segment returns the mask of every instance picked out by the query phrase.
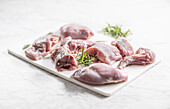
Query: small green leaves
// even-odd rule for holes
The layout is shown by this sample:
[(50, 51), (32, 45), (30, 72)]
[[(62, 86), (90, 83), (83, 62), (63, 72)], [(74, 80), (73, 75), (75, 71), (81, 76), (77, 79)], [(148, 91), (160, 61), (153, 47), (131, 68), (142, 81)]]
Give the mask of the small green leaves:
[(105, 41), (95, 41), (98, 42), (107, 42)]
[(88, 51), (87, 50), (84, 54), (84, 46), (82, 47), (82, 51), (80, 55), (80, 48), (76, 56), (76, 58), (78, 62), (79, 65), (83, 64), (83, 65), (87, 66), (93, 63), (94, 58), (91, 56), (87, 56)]
[(109, 24), (108, 23), (108, 27), (103, 28), (102, 31), (105, 35), (106, 34), (110, 35), (116, 39), (119, 37), (127, 37), (127, 36), (132, 34), (130, 30), (125, 31), (127, 32), (122, 32), (121, 27), (119, 26), (112, 26)]
[(30, 44), (26, 44), (28, 45), (24, 45), (23, 50), (24, 50), (30, 46)]

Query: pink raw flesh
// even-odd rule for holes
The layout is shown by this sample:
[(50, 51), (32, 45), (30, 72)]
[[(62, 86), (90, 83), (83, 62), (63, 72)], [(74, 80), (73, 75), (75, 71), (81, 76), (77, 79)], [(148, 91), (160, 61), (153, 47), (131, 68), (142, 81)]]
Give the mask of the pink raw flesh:
[(65, 46), (62, 46), (54, 51), (51, 56), (51, 59), (54, 61), (56, 69), (59, 71), (68, 70), (75, 70), (77, 68), (77, 64), (78, 64), (75, 57), (71, 54), (71, 52), (68, 47), (68, 45), (63, 45)]
[(68, 25), (64, 25), (64, 26), (60, 28), (60, 33), (65, 37), (71, 36), (73, 39), (81, 39), (85, 40), (88, 39), (94, 35), (94, 33), (87, 27), (82, 25), (76, 24), (66, 24)]
[(127, 73), (124, 72), (124, 71), (114, 68), (113, 67), (103, 63), (95, 63), (97, 64), (93, 64), (87, 67), (77, 70), (73, 75), (73, 77), (77, 80), (88, 84), (95, 85), (100, 85), (114, 83), (124, 82), (127, 81), (128, 77)]
[(133, 55), (134, 53), (133, 48), (127, 39), (123, 37), (119, 37), (119, 38), (112, 42), (110, 43), (115, 46), (119, 49), (120, 53), (122, 56), (122, 57), (127, 56)]
[(97, 43), (91, 47), (87, 49), (88, 53), (88, 55), (93, 56), (95, 58), (94, 61), (95, 62), (100, 62), (105, 63), (109, 65), (112, 65), (117, 61), (121, 60), (122, 56), (120, 54), (119, 50), (114, 46), (109, 45), (104, 43)]
[(53, 53), (52, 52), (56, 47), (56, 45), (57, 47), (60, 40), (61, 40), (61, 36), (56, 35), (52, 34), (50, 35), (48, 35), (41, 37), (34, 41), (35, 42), (31, 45), (33, 46), (25, 50), (25, 53), (27, 57), (31, 59), (37, 61), (35, 60), (39, 60), (43, 58), (49, 54)]
[(82, 49), (84, 45), (84, 50), (85, 50), (90, 47), (94, 45), (96, 43), (92, 41), (82, 40), (73, 40), (70, 36), (65, 38), (64, 38), (62, 42), (61, 41), (61, 46), (66, 45), (68, 45), (70, 50), (72, 53), (73, 54), (77, 54), (79, 49), (82, 50)]
[(136, 52), (136, 54), (129, 56), (124, 57), (124, 58), (120, 63), (118, 67), (120, 69), (122, 69), (129, 65), (144, 65), (151, 64), (155, 61), (155, 57), (156, 57), (155, 53), (149, 49), (145, 48), (139, 48)]

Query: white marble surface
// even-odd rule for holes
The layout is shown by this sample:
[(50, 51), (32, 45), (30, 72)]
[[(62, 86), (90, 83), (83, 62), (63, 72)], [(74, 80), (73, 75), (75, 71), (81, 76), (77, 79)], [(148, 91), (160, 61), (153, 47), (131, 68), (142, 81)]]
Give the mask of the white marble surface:
[[(108, 109), (112, 108), (119, 109), (134, 109), (138, 108), (143, 109), (170, 109), (170, 67), (169, 63), (170, 59), (169, 55), (170, 55), (169, 49), (170, 43), (169, 44), (170, 36), (170, 0), (144, 0), (140, 1), (134, 0), (129, 1), (125, 0), (47, 0), (0, 0), (0, 75), (0, 109), (69, 109), (96, 109)], [(15, 45), (18, 43), (27, 43), (33, 40), (41, 34), (47, 32), (51, 28), (57, 27), (65, 22), (78, 22), (89, 26), (98, 31), (108, 22), (112, 24), (122, 24), (123, 26), (131, 29), (134, 35), (130, 37), (133, 41), (137, 41), (139, 45), (152, 48), (162, 56), (162, 62), (158, 65), (131, 83), (115, 94), (110, 97), (104, 97), (85, 89), (61, 79), (22, 61), (12, 56), (7, 53), (7, 48)]]

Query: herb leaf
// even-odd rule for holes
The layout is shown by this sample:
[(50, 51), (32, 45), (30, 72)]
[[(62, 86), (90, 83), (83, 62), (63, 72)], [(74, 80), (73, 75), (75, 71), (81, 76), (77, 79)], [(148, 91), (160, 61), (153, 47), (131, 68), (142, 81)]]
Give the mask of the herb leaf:
[(26, 44), (28, 45), (24, 45), (23, 50), (24, 50), (30, 46), (32, 44)]
[(87, 50), (84, 54), (84, 46), (82, 47), (82, 51), (80, 55), (80, 48), (76, 56), (77, 62), (78, 60), (78, 65), (84, 64), (83, 65), (87, 66), (93, 63), (94, 58), (91, 56), (87, 56), (88, 51)]
[(105, 35), (106, 34), (110, 35), (116, 39), (119, 37), (127, 37), (127, 36), (132, 34), (130, 30), (129, 29), (125, 32), (122, 32), (122, 30), (120, 26), (111, 26), (109, 23), (108, 26), (102, 29), (102, 31)]
[(98, 42), (107, 42), (105, 41), (95, 41)]

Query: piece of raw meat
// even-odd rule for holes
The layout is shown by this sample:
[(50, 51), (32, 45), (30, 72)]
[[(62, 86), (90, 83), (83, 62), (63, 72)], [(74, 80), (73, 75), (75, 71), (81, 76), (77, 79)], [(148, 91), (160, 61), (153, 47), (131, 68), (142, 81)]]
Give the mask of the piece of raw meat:
[(91, 66), (85, 67), (76, 71), (73, 75), (73, 77), (77, 80), (88, 84), (95, 85), (100, 85), (112, 83), (117, 83), (127, 81), (128, 77), (127, 73), (123, 71), (113, 67), (104, 63), (97, 63), (93, 64), (89, 65)]
[(133, 55), (134, 53), (133, 48), (127, 39), (123, 37), (120, 37), (114, 41), (111, 42), (111, 46), (112, 45), (116, 46), (119, 50), (121, 55), (123, 56), (121, 57)]
[(51, 58), (54, 62), (55, 64), (55, 66), (58, 71), (69, 70), (74, 70), (76, 69), (78, 64), (76, 58), (72, 55), (70, 50), (69, 49), (68, 45), (64, 45), (58, 48), (52, 53)]
[(51, 35), (46, 35), (37, 39), (38, 40), (35, 40), (31, 47), (25, 50), (25, 53), (27, 57), (31, 59), (37, 61), (35, 60), (39, 60), (43, 58), (49, 54), (51, 54), (54, 49), (58, 46), (61, 39), (61, 36), (60, 36), (53, 34), (49, 34)]
[(120, 69), (122, 69), (129, 65), (141, 65), (152, 64), (155, 60), (156, 56), (154, 52), (149, 49), (145, 48), (139, 48), (136, 52), (136, 54), (129, 56), (124, 57), (122, 61), (120, 63), (118, 67)]
[(105, 63), (111, 65), (115, 63), (117, 61), (121, 60), (122, 56), (120, 54), (119, 50), (114, 46), (109, 45), (104, 43), (97, 43), (91, 47), (90, 47), (86, 50), (88, 51), (87, 55), (92, 56), (95, 58), (94, 61), (95, 62), (100, 62)]
[(71, 36), (73, 39), (81, 39), (85, 40), (88, 39), (94, 35), (94, 34), (88, 27), (78, 24), (66, 24), (68, 25), (64, 25), (64, 26), (60, 28), (60, 33), (65, 37)]
[(61, 46), (66, 45), (68, 45), (70, 50), (72, 53), (73, 54), (77, 54), (78, 52), (79, 49), (81, 51), (84, 45), (84, 50), (85, 50), (90, 47), (94, 45), (96, 43), (92, 41), (82, 40), (73, 40), (70, 36), (65, 38), (64, 38), (62, 42), (61, 41)]

